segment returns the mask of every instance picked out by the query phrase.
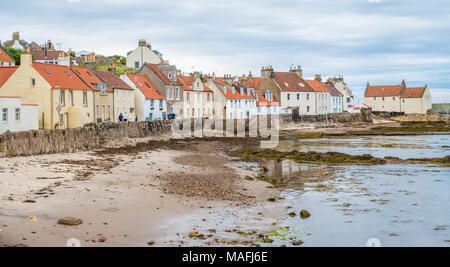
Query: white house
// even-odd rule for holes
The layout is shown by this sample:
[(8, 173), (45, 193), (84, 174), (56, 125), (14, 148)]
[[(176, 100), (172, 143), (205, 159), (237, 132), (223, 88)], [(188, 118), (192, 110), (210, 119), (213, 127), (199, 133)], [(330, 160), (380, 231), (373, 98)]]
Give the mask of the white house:
[(3, 133), (7, 131), (15, 132), (19, 131), (36, 130), (39, 128), (38, 122), (39, 114), (39, 105), (29, 104), (21, 104), (21, 97), (14, 97), (0, 96), (0, 110), (1, 114), (0, 127), (0, 133)]
[(271, 91), (269, 90), (254, 90), (254, 95), (256, 96), (257, 100), (257, 114), (260, 115), (273, 115), (280, 114), (281, 112), (280, 104), (274, 97)]
[(343, 111), (349, 111), (354, 105), (354, 97), (352, 92), (344, 81), (344, 77), (342, 76), (337, 76), (339, 77), (334, 77), (328, 78), (326, 84), (330, 84), (342, 94), (343, 106)]
[(136, 115), (139, 121), (158, 120), (163, 120), (167, 118), (167, 106), (166, 101), (164, 97), (150, 81), (146, 75), (138, 75), (132, 74), (130, 75), (121, 75), (121, 79), (134, 89), (135, 93), (135, 101)]
[(233, 78), (229, 75), (225, 75), (225, 77), (216, 77), (213, 75), (208, 75), (206, 85), (213, 91), (214, 103), (214, 111), (215, 113), (214, 118), (219, 119), (221, 118), (226, 119), (244, 119), (252, 116), (257, 115), (256, 98), (252, 93), (250, 89), (233, 83)]
[(331, 96), (331, 113), (339, 113), (343, 112), (343, 95), (335, 88), (330, 84), (324, 84), (324, 85), (328, 90)]
[(183, 100), (184, 118), (201, 118), (203, 117), (213, 119), (214, 117), (214, 110), (213, 91), (207, 86), (201, 80), (199, 72), (194, 72), (194, 74), (190, 76), (177, 75), (178, 80), (183, 86)]
[(291, 114), (293, 109), (299, 108), (299, 113), (303, 115), (316, 115), (316, 91), (307, 81), (302, 78), (302, 70), (300, 66), (292, 68), (292, 66), (288, 72), (274, 72), (272, 66), (267, 67), (263, 67), (261, 71), (261, 79), (256, 87), (259, 90), (268, 90), (272, 92), (274, 98), (280, 102), (280, 108), (282, 113)]
[(314, 80), (306, 80), (306, 82), (315, 90), (315, 94), (316, 106), (315, 115), (321, 115), (325, 114), (332, 113), (331, 102), (331, 97), (330, 93), (323, 83), (322, 84), (320, 76), (316, 75), (316, 79)]
[(126, 66), (130, 68), (140, 69), (145, 63), (156, 64), (160, 64), (162, 61), (162, 55), (158, 52), (154, 50), (151, 49), (151, 45), (144, 40), (139, 40), (139, 44), (137, 48), (135, 50), (128, 53), (126, 62)]

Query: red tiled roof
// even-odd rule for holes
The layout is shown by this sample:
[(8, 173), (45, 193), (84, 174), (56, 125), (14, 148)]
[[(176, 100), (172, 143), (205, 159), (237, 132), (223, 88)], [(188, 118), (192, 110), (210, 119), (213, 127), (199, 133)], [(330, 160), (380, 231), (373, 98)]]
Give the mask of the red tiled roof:
[[(194, 79), (194, 77), (192, 76), (186, 76), (178, 75), (177, 77), (180, 84), (183, 85), (183, 89), (187, 91), (191, 91), (193, 90), (192, 87)], [(208, 92), (212, 92), (212, 91), (208, 86), (207, 88), (206, 83), (202, 83), (203, 85), (203, 90)]]
[[(65, 57), (69, 56), (66, 52), (62, 51), (58, 51), (52, 50), (45, 52), (45, 50), (33, 50), (35, 51), (31, 51), (32, 57), (33, 55), (34, 60), (54, 60), (58, 59), (61, 53), (63, 53)], [(46, 54), (47, 52), (47, 56)]]
[(365, 93), (365, 97), (380, 97), (395, 96), (399, 96), (403, 87), (400, 85), (382, 85), (380, 86), (368, 86)]
[(111, 72), (105, 71), (101, 71), (97, 70), (96, 73), (101, 79), (114, 89), (116, 89), (133, 90), (131, 87), (122, 80), (115, 74)]
[(247, 80), (247, 87), (250, 88), (256, 88), (256, 87), (260, 81), (262, 79), (259, 77), (249, 77), (241, 76), (243, 77), (239, 77), (239, 82), (244, 79)]
[(8, 62), (13, 63), (14, 63), (14, 61), (6, 52), (1, 46), (0, 48), (0, 61)]
[(163, 81), (166, 85), (173, 85), (175, 82), (169, 80), (158, 68), (159, 65), (155, 64), (146, 63), (146, 65), (150, 67)]
[(194, 80), (192, 76), (184, 76), (178, 75), (177, 78), (178, 80), (181, 84), (182, 85), (184, 90), (188, 91), (192, 91), (192, 88), (189, 86), (192, 86), (193, 80)]
[(254, 90), (258, 93), (258, 97), (256, 105), (259, 106), (280, 106), (280, 104), (278, 101), (277, 102), (275, 97), (273, 97), (273, 101), (270, 101), (265, 98), (262, 93), (262, 90), (256, 90), (256, 89)]
[[(256, 98), (252, 95), (247, 95), (244, 91), (242, 95), (238, 92), (240, 91), (236, 89), (234, 94), (228, 86), (229, 85), (225, 85), (222, 83), (220, 83), (220, 79), (224, 80), (220, 77), (218, 82), (216, 77), (216, 83), (217, 83), (222, 86), (218, 86), (219, 90), (224, 94), (226, 98), (231, 99), (254, 99)], [(220, 87), (222, 87), (224, 88), (226, 92), (224, 92), (224, 90)]]
[(53, 88), (58, 87), (65, 89), (86, 90), (91, 90), (91, 88), (78, 77), (69, 67), (60, 65), (49, 64), (34, 62), (33, 61), (32, 65), (35, 70), (50, 84)]
[(206, 87), (206, 83), (203, 83), (204, 89), (204, 91), (211, 92), (213, 91), (207, 86)]
[(308, 83), (295, 73), (285, 72), (274, 72), (274, 79), (282, 91), (297, 92), (313, 92), (315, 91)]
[(0, 67), (0, 86), (1, 88), (18, 68), (17, 66), (12, 66), (14, 67)]
[(407, 88), (402, 92), (401, 97), (404, 98), (421, 98), (423, 95), (425, 91), (426, 87), (414, 87), (412, 88)]
[(322, 82), (314, 80), (306, 80), (307, 83), (317, 92), (329, 92), (327, 88), (326, 88)]
[(328, 91), (332, 97), (342, 97), (343, 95), (335, 88), (330, 84), (324, 84), (325, 88), (327, 88)]
[(147, 99), (164, 99), (164, 97), (150, 81), (146, 75), (141, 75), (131, 74), (127, 76), (144, 95)]
[[(72, 66), (72, 70), (81, 77), (81, 79), (87, 83), (93, 90), (98, 91), (98, 87), (97, 89), (93, 84), (104, 83), (100, 78), (93, 73), (90, 69), (86, 67)], [(108, 86), (106, 86), (106, 90), (109, 92), (113, 92), (111, 88)]]

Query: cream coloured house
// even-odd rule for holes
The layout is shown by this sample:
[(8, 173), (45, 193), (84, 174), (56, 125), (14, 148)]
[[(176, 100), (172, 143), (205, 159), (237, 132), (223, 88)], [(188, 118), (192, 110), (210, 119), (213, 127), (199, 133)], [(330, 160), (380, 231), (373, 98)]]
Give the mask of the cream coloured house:
[(184, 112), (183, 113), (185, 118), (207, 118), (214, 119), (214, 112), (213, 91), (207, 86), (201, 80), (199, 72), (194, 72), (194, 74), (190, 76), (186, 76), (178, 75), (178, 80), (183, 86), (183, 108)]
[(126, 66), (130, 68), (132, 68), (139, 69), (147, 63), (154, 64), (160, 64), (162, 61), (162, 55), (158, 52), (156, 51), (151, 49), (151, 45), (144, 40), (139, 40), (138, 46), (135, 50), (128, 53), (126, 61)]
[(114, 116), (114, 97), (112, 88), (111, 88), (87, 67), (72, 66), (72, 70), (91, 88), (94, 94), (93, 104), (94, 108), (94, 122), (108, 122), (113, 120)]
[(135, 102), (134, 89), (131, 87), (118, 76), (112, 72), (104, 71), (96, 71), (95, 74), (100, 77), (102, 81), (106, 83), (107, 86), (113, 90), (113, 117), (112, 121), (116, 123), (119, 119), (120, 114), (129, 121), (134, 121), (136, 116), (135, 109)]
[(423, 87), (415, 87), (407, 88), (404, 79), (400, 85), (383, 85), (371, 86), (368, 82), (366, 88), (364, 102), (371, 107), (373, 111), (390, 112), (403, 112), (407, 114), (411, 114), (415, 113), (424, 114), (430, 109), (432, 109), (432, 97), (427, 85)]
[(21, 56), (21, 64), (0, 88), (0, 95), (5, 96), (16, 96), (21, 97), (22, 104), (35, 104), (39, 105), (39, 128), (51, 129), (58, 128), (75, 128), (94, 121), (93, 92), (90, 87), (79, 78), (69, 67), (42, 63), (32, 62), (32, 55), (26, 50)]

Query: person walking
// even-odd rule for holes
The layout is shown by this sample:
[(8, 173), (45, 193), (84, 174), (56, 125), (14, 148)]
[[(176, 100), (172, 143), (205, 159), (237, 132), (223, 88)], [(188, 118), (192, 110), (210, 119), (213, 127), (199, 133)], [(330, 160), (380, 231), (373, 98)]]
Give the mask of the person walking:
[(129, 114), (125, 113), (123, 119), (126, 123), (128, 120), (128, 115)]
[(139, 117), (135, 116), (135, 122), (138, 122), (138, 118)]
[(124, 117), (123, 117), (122, 113), (120, 113), (118, 119), (119, 117), (119, 122), (122, 122)]

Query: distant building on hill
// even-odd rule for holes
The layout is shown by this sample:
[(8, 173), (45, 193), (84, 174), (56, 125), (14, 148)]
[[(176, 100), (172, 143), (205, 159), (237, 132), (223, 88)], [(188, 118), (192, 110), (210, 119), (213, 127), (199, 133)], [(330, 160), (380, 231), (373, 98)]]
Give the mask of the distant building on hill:
[(128, 53), (126, 62), (126, 66), (130, 68), (132, 68), (139, 69), (147, 63), (152, 64), (160, 64), (162, 61), (162, 54), (155, 50), (152, 50), (151, 47), (150, 43), (147, 43), (146, 40), (139, 40), (138, 46), (135, 50)]

